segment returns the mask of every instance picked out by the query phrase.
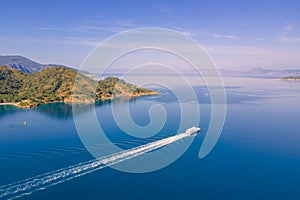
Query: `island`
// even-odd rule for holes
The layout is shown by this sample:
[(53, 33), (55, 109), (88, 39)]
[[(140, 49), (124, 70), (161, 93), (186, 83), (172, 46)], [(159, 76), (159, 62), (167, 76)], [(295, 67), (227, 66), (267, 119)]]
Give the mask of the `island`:
[(279, 80), (293, 81), (300, 81), (300, 76), (287, 76), (289, 77), (283, 77), (277, 79)]
[(20, 71), (6, 66), (0, 66), (0, 105), (11, 105), (23, 108), (32, 108), (44, 104), (56, 102), (64, 102), (69, 103), (73, 102), (80, 103), (92, 103), (96, 101), (103, 101), (118, 98), (133, 98), (148, 95), (157, 95), (158, 92), (136, 86), (116, 77), (108, 77), (102, 80), (97, 81), (73, 69), (62, 67), (58, 67), (48, 68), (41, 71), (29, 74)]

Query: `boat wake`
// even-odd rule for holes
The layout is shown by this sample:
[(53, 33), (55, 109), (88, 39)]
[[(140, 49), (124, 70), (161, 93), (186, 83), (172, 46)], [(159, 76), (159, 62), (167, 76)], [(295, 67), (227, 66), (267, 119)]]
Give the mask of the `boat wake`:
[(186, 137), (192, 136), (190, 132), (187, 131), (186, 133), (183, 133), (153, 142), (137, 147), (127, 150), (122, 151), (108, 156), (81, 163), (65, 168), (64, 168), (37, 176), (0, 187), (0, 198), (13, 199), (28, 195), (34, 192), (45, 189), (58, 184), (93, 172), (101, 169), (124, 161), (138, 156), (151, 151), (158, 149), (174, 142), (182, 139)]

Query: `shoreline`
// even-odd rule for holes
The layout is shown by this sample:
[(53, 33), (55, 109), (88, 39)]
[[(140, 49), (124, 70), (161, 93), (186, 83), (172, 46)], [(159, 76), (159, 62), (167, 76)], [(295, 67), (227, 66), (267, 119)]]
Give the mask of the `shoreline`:
[(28, 109), (35, 108), (41, 105), (49, 104), (54, 103), (70, 103), (83, 104), (87, 104), (94, 103), (98, 101), (104, 101), (111, 100), (124, 97), (125, 98), (135, 98), (145, 96), (157, 95), (160, 93), (158, 92), (155, 91), (147, 93), (135, 94), (130, 96), (126, 96), (108, 97), (104, 98), (90, 102), (82, 101), (69, 101), (71, 100), (61, 101), (45, 102), (38, 104), (28, 104), (24, 106), (21, 105), (21, 102), (10, 102), (0, 103), (0, 106), (3, 106), (8, 105), (13, 106), (19, 108)]
[(300, 81), (300, 79), (296, 78), (279, 78), (275, 80), (284, 81), (289, 81), (293, 82), (294, 81), (295, 82)]
[(300, 81), (300, 76), (288, 76), (286, 77), (280, 77), (275, 80), (288, 81)]
[(7, 103), (0, 103), (0, 107), (2, 105), (10, 105), (18, 107), (18, 103), (9, 102)]

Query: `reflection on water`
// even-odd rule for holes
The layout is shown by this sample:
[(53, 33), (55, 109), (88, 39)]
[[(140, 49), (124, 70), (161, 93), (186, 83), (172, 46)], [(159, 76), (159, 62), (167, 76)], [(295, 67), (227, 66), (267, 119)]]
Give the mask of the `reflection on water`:
[[(10, 105), (0, 105), (0, 118), (2, 117), (20, 112), (24, 113), (32, 111), (36, 111), (46, 116), (51, 117), (55, 119), (62, 120), (67, 120), (72, 118), (73, 116), (73, 111), (75, 111), (77, 115), (78, 114), (79, 114), (90, 111), (95, 105), (96, 108), (101, 106), (111, 104), (112, 102), (117, 104), (121, 104), (125, 102), (134, 102), (138, 99), (144, 97), (139, 97), (131, 99), (125, 98), (119, 98), (112, 100), (98, 101), (93, 104), (74, 104), (72, 109), (72, 104), (63, 102), (51, 103), (38, 106), (37, 108), (29, 109), (18, 108)], [(12, 126), (16, 126), (14, 125), (12, 124)]]
[[(54, 103), (42, 105), (36, 108), (35, 110), (42, 114), (52, 117), (56, 119), (62, 120), (66, 120), (72, 118), (73, 114), (72, 113), (72, 104), (59, 102), (60, 103)], [(92, 104), (78, 104), (73, 106), (76, 113), (80, 113), (85, 112), (91, 109), (92, 108)]]
[(72, 117), (72, 105), (67, 103), (52, 103), (50, 104), (42, 105), (36, 108), (36, 111), (40, 112), (41, 114), (45, 114), (45, 115), (59, 119), (59, 120), (68, 119)]
[(4, 116), (12, 114), (19, 112), (25, 112), (25, 110), (23, 109), (19, 109), (13, 106), (9, 105), (0, 105), (0, 118), (2, 117), (6, 117)]

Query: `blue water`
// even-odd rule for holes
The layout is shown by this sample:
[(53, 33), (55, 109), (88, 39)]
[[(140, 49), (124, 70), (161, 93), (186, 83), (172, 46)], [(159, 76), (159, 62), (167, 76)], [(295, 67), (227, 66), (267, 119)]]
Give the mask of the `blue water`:
[[(194, 140), (192, 144), (182, 157), (167, 167), (157, 171), (143, 174), (133, 174), (122, 172), (109, 168), (105, 168), (98, 171), (31, 194), (20, 199), (46, 200), (55, 199), (149, 199), (274, 199), (300, 199), (300, 122), (300, 82), (279, 81), (270, 79), (238, 78), (225, 78), (228, 103), (226, 121), (221, 137), (212, 152), (204, 159), (198, 159), (198, 153), (209, 124), (210, 114), (210, 101), (206, 87), (202, 85), (194, 85), (198, 98), (197, 103), (187, 97), (185, 103), (192, 105), (196, 103), (200, 105), (201, 116), (200, 121), (201, 132)], [(61, 103), (40, 106), (30, 110), (19, 109), (9, 106), (0, 106), (0, 185), (5, 185), (37, 175), (93, 159), (92, 155), (86, 150), (79, 137), (75, 128), (70, 105)], [(126, 149), (175, 134), (179, 126), (180, 116), (179, 103), (171, 92), (167, 90), (161, 90), (161, 95), (155, 96), (138, 98), (130, 102), (131, 114), (134, 121), (141, 126), (147, 125), (150, 121), (148, 110), (152, 104), (160, 104), (166, 109), (168, 116), (165, 126), (155, 137), (144, 139), (134, 138), (123, 133), (114, 121), (111, 112), (111, 102), (100, 103), (96, 105), (96, 112), (101, 125), (112, 141), (121, 148)], [(80, 107), (77, 112), (84, 117), (88, 116), (90, 111), (89, 107)], [(22, 123), (27, 120), (27, 127)], [(119, 103), (121, 107), (123, 102), (112, 102)], [(177, 86), (182, 88), (184, 93), (184, 86)]]

